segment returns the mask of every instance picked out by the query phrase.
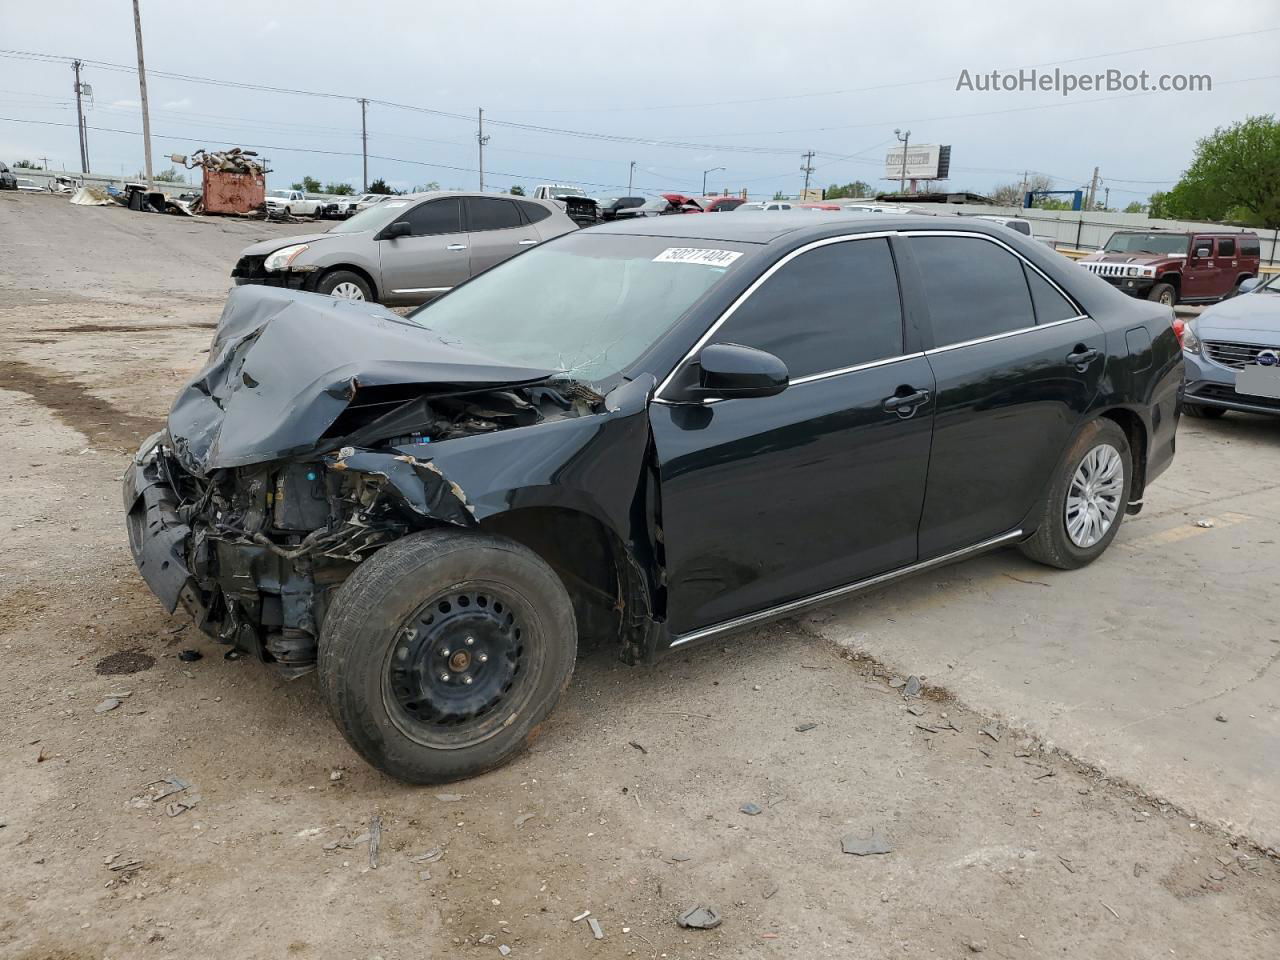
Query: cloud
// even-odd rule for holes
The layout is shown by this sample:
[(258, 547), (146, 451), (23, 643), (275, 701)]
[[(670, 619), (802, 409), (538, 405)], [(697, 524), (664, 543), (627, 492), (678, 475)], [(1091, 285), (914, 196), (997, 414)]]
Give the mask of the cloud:
[(112, 108), (116, 108), (120, 109), (125, 108), (136, 109), (141, 107), (140, 101), (135, 99), (122, 99), (113, 101), (108, 105)]
[(189, 97), (185, 97), (178, 100), (167, 101), (162, 104), (163, 109), (180, 110), (188, 109), (192, 106), (192, 102)]

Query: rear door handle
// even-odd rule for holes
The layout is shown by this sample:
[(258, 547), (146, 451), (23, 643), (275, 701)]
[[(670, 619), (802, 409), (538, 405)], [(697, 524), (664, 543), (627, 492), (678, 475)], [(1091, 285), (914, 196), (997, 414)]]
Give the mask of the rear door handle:
[(1099, 350), (1092, 348), (1087, 348), (1082, 345), (1077, 345), (1076, 350), (1066, 356), (1066, 362), (1082, 370), (1089, 364), (1100, 356)]
[(466, 250), (467, 246), (464, 244), (451, 244), (446, 247), (446, 250), (451, 251), (459, 251)]
[(905, 395), (896, 394), (883, 400), (883, 409), (889, 412), (908, 412), (908, 408), (913, 408), (928, 401), (931, 393), (927, 390), (917, 390)]

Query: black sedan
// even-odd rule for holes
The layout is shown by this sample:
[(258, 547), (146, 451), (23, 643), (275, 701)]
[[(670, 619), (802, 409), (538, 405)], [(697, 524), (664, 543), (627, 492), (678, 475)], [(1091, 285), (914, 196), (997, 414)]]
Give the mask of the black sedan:
[(558, 237), (487, 271), (405, 318), (377, 305), (253, 285), (232, 290), (205, 367), (178, 396), (166, 429), (140, 448), (124, 486), (130, 544), (143, 577), (170, 611), (181, 603), (208, 634), (293, 676), (316, 668), (333, 717), (352, 746), (375, 766), (410, 783), (463, 778), (507, 761), (533, 738), (569, 682), (580, 636), (607, 641), (632, 663), (1008, 544), (1057, 568), (1077, 568), (1099, 557), (1173, 456), (1183, 376), (1183, 357), (1166, 308), (1129, 298), (1032, 241), (974, 219), (959, 227), (929, 217), (832, 217), (810, 212), (632, 219)]

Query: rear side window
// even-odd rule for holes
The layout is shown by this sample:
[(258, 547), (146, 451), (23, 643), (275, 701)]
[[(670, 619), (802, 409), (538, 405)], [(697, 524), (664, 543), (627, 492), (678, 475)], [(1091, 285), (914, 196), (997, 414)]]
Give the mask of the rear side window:
[(1255, 237), (1242, 237), (1240, 244), (1240, 256), (1245, 257), (1260, 257), (1260, 241)]
[(741, 304), (714, 335), (715, 342), (744, 344), (773, 353), (785, 362), (792, 380), (900, 355), (903, 351), (902, 314), (894, 263), (886, 240), (877, 238), (834, 243), (806, 252), (783, 266)]
[(1218, 255), (1222, 257), (1234, 257), (1236, 254), (1236, 240), (1233, 238), (1220, 238), (1218, 241)]
[(1034, 307), (1037, 324), (1044, 324), (1076, 317), (1079, 313), (1073, 304), (1069, 301), (1036, 271), (1023, 264)]
[(506, 199), (483, 197), (470, 197), (465, 200), (467, 212), (469, 231), (478, 231), (519, 227), (521, 223), (520, 214), (514, 203)]
[(937, 347), (994, 335), (1035, 325), (1035, 318), (1027, 282), (1019, 259), (993, 242), (972, 237), (914, 236), (911, 243), (922, 277)]
[(415, 207), (401, 218), (412, 226), (412, 236), (427, 236), (460, 232), (460, 206), (458, 198), (450, 197), (428, 201)]
[(519, 206), (523, 213), (528, 223), (532, 224), (547, 218), (551, 215), (551, 211), (541, 205), (524, 201), (515, 201)]

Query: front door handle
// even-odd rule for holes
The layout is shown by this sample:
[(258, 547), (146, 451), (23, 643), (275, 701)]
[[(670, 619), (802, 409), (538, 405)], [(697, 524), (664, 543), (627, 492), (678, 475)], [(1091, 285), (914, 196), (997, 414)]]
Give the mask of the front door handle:
[(535, 239), (523, 239), (518, 242), (518, 245), (524, 246), (533, 245), (537, 244), (539, 241)]
[(1067, 355), (1066, 360), (1068, 363), (1083, 371), (1089, 364), (1100, 356), (1100, 352), (1094, 348), (1087, 348), (1082, 344), (1078, 344), (1073, 352)]
[(467, 249), (467, 246), (464, 244), (458, 244), (454, 243), (456, 244), (451, 244), (446, 247), (446, 250), (451, 251), (462, 251)]
[(883, 400), (883, 409), (889, 412), (898, 412), (909, 415), (913, 408), (928, 401), (931, 393), (927, 390), (916, 390), (906, 394), (896, 394)]

